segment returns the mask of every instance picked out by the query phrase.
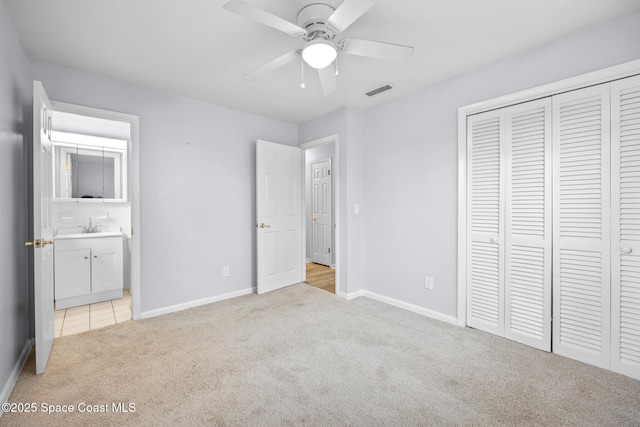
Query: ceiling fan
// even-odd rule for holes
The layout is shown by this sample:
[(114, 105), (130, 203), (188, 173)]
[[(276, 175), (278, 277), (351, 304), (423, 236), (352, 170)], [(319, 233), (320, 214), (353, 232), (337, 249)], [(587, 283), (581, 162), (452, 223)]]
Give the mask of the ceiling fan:
[[(336, 76), (338, 73), (336, 61), (338, 51), (349, 54), (397, 62), (409, 60), (413, 52), (413, 47), (375, 41), (358, 39), (343, 39), (334, 43), (335, 36), (343, 31), (373, 6), (377, 0), (345, 0), (335, 9), (330, 5), (319, 3), (310, 4), (299, 11), (296, 24), (279, 17), (242, 0), (231, 0), (222, 7), (227, 10), (251, 19), (295, 37), (301, 37), (306, 42), (302, 48), (288, 52), (244, 76), (248, 79), (253, 80), (282, 66), (297, 59), (300, 54), (304, 62), (318, 71), (323, 92), (327, 96), (337, 90)], [(300, 87), (304, 87), (303, 81)]]

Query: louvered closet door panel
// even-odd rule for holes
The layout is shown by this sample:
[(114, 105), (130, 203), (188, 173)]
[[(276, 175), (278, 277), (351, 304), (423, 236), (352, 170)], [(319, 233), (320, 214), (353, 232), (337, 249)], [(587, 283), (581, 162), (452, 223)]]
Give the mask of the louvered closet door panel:
[(609, 85), (605, 84), (553, 97), (553, 312), (553, 352), (606, 368), (610, 367), (610, 118)]
[(506, 215), (505, 252), (505, 337), (547, 351), (551, 351), (551, 201), (551, 99), (547, 98), (506, 108), (506, 142), (505, 146), (506, 168)]
[(504, 110), (484, 113), (468, 117), (467, 154), (468, 173), (467, 192), (468, 219), (467, 224), (467, 324), (472, 327), (502, 336), (504, 335), (504, 247), (503, 243), (504, 215), (504, 158), (502, 154), (504, 137)]
[(612, 266), (612, 355), (611, 366), (612, 370), (640, 379), (640, 75), (612, 83), (611, 87), (612, 135)]

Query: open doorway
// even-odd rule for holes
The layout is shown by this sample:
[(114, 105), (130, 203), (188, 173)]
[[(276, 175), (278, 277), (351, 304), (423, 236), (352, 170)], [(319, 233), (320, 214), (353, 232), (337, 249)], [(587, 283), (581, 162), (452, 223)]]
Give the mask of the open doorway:
[(333, 136), (303, 144), (305, 163), (305, 239), (306, 283), (310, 285), (331, 293), (337, 293), (336, 280), (336, 269), (338, 248), (336, 242), (336, 213), (337, 175), (333, 168), (339, 164), (336, 160), (337, 136)]
[(139, 223), (137, 195), (138, 169), (138, 117), (120, 113), (52, 101), (52, 129), (54, 192), (51, 209), (51, 221), (56, 230), (54, 249), (56, 264), (54, 284), (55, 306), (54, 336), (59, 337), (106, 326), (139, 317), (139, 268), (138, 237), (135, 232)]

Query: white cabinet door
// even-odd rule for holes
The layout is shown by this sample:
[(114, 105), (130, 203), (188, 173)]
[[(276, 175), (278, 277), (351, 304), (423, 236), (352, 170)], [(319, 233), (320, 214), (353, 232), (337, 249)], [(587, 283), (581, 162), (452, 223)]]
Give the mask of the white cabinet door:
[(524, 344), (547, 351), (551, 351), (551, 189), (551, 100), (547, 98), (517, 105), (506, 109), (506, 139), (505, 143), (506, 179), (505, 285), (505, 337)]
[(553, 352), (605, 368), (610, 367), (610, 123), (609, 84), (604, 84), (555, 96), (553, 100), (553, 192)]
[(55, 251), (55, 300), (89, 294), (91, 291), (91, 250), (87, 248), (71, 250)]
[(640, 379), (640, 76), (619, 80), (611, 84), (612, 136), (612, 246), (611, 250), (612, 288), (612, 355), (611, 366), (612, 370)]
[(123, 285), (122, 243), (122, 239), (118, 238), (112, 239), (108, 238), (104, 238), (91, 250), (92, 258), (91, 267), (92, 293), (121, 289)]
[(497, 110), (468, 117), (467, 152), (468, 157), (467, 206), (468, 210), (467, 219), (467, 324), (472, 327), (504, 337), (504, 209), (504, 158), (503, 153), (505, 128), (504, 124), (505, 116), (504, 110)]

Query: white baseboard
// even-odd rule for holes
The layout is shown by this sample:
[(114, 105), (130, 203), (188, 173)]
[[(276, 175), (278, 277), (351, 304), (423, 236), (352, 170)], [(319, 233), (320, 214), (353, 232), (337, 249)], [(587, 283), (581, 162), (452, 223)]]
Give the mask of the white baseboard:
[(337, 291), (336, 294), (337, 296), (344, 299), (348, 301), (365, 295), (363, 290), (362, 290), (350, 293), (348, 293)]
[(458, 320), (456, 317), (450, 316), (409, 303), (378, 294), (367, 290), (362, 290), (351, 293), (340, 293), (337, 295), (347, 300), (351, 300), (363, 296), (400, 308), (428, 317), (437, 320), (458, 326)]
[[(27, 358), (32, 347), (32, 340), (27, 340), (20, 354), (8, 379), (4, 386), (0, 395), (0, 402), (4, 403), (8, 402), (10, 396), (27, 359)], [(0, 410), (0, 417), (2, 416), (2, 412)]]
[(140, 319), (146, 319), (183, 310), (221, 301), (246, 295), (251, 294), (255, 292), (255, 288), (249, 288), (212, 297), (188, 302), (163, 308), (141, 312), (140, 315)]
[[(388, 297), (366, 290), (360, 290), (349, 293), (341, 292), (341, 291), (336, 292), (337, 296), (348, 301), (360, 297), (366, 297), (434, 319), (455, 325), (459, 325), (456, 317), (450, 316), (412, 304), (399, 300)], [(140, 319), (146, 319), (187, 309), (220, 301), (250, 294), (255, 292), (255, 288), (248, 288), (242, 290), (199, 300), (192, 301), (159, 309), (147, 311), (140, 314)]]

